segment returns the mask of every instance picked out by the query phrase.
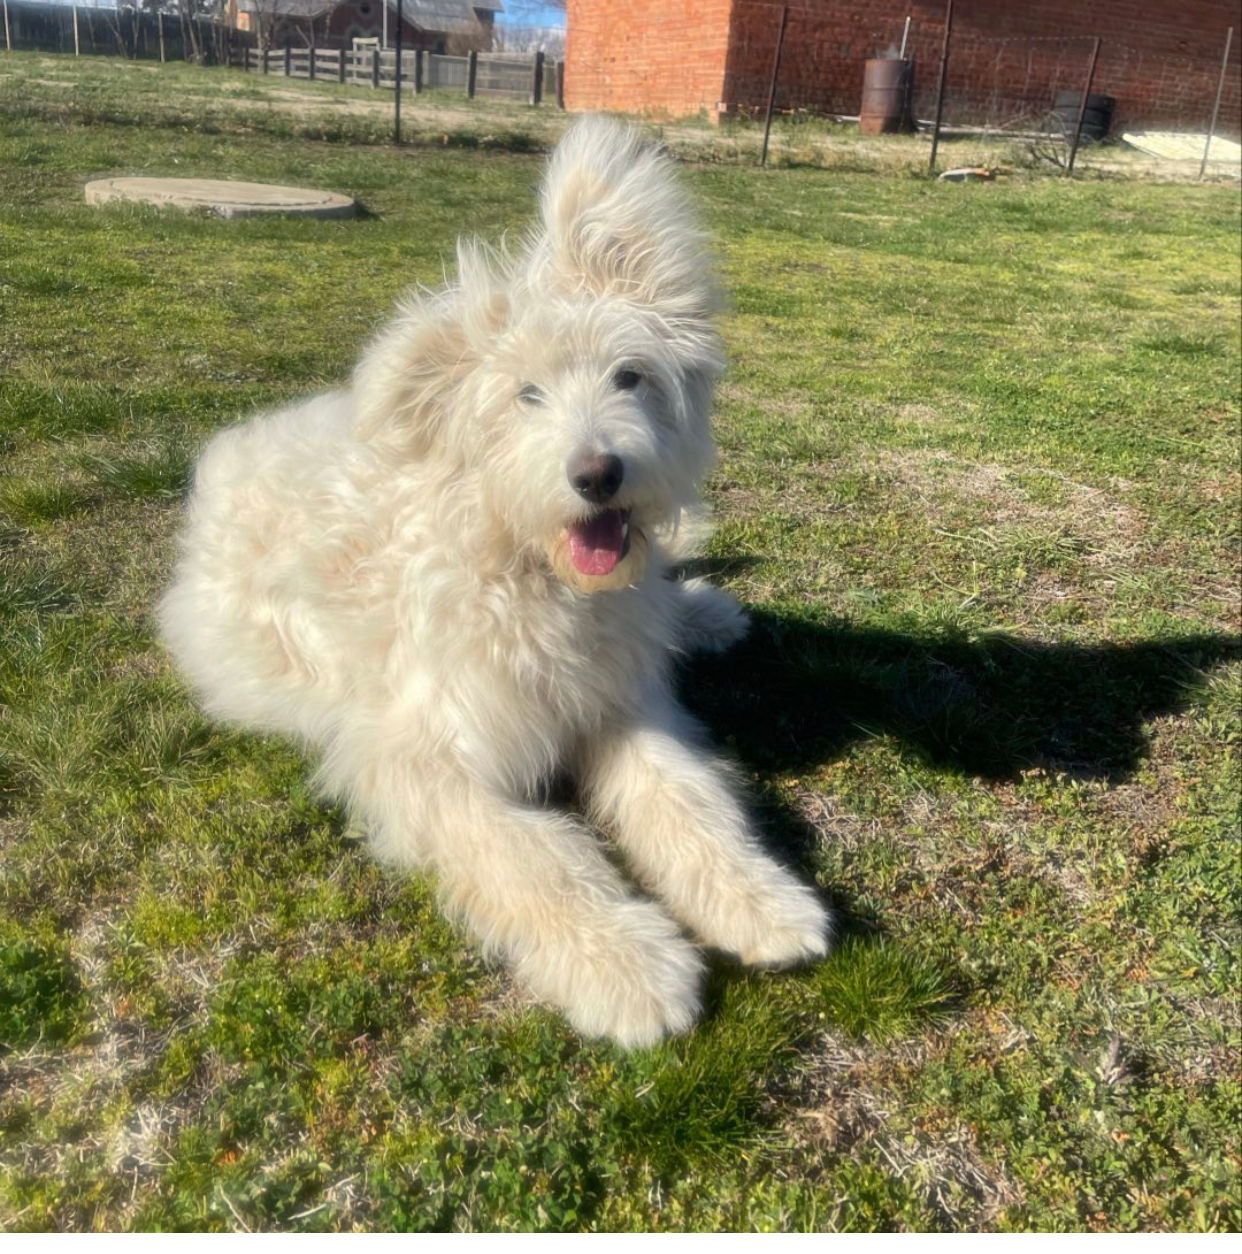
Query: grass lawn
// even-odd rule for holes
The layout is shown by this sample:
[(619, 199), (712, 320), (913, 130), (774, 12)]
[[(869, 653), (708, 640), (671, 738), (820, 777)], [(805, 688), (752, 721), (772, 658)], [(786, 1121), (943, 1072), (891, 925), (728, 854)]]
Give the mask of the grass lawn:
[[(152, 637), (151, 605), (167, 581), (187, 468), (209, 433), (255, 408), (339, 382), (404, 285), (437, 281), (456, 234), (514, 231), (529, 219), (541, 148), (562, 119), (490, 106), (444, 130), (434, 102), (409, 106), (412, 146), (395, 151), (350, 113), (316, 130), (239, 73), (10, 54), (0, 59), (0, 1229), (1236, 1229), (1242, 1225), (1242, 1031), (1239, 1020), (1239, 200), (1236, 188), (1018, 174), (994, 185), (942, 185), (914, 177), (918, 140), (836, 169), (688, 162), (684, 173), (715, 237), (732, 306), (724, 327), (732, 362), (717, 408), (721, 466), (709, 488), (720, 524), (706, 564), (754, 609), (753, 636), (732, 655), (687, 671), (684, 692), (750, 779), (769, 840), (833, 897), (846, 922), (835, 956), (798, 973), (753, 976), (717, 963), (702, 1026), (646, 1053), (579, 1041), (438, 916), (429, 882), (380, 870), (308, 788), (308, 762), (288, 743), (215, 730), (197, 715)], [(358, 195), (368, 213), (348, 222), (233, 221), (82, 202), (87, 178), (128, 172), (300, 182)], [(340, 88), (280, 83), (318, 99)]]

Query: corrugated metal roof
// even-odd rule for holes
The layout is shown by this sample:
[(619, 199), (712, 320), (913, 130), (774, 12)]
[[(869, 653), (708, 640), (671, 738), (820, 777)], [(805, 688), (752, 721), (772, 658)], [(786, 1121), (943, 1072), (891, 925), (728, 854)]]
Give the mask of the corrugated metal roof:
[[(459, 32), (473, 30), (476, 25), (475, 10), (503, 12), (503, 0), (480, 0), (479, 4), (470, 0), (402, 0), (403, 19), (425, 30)], [(239, 11), (284, 17), (316, 17), (339, 6), (334, 0), (238, 0)], [(395, 12), (397, 0), (386, 0), (389, 10)]]
[[(477, 29), (475, 10), (503, 11), (503, 4), (498, 0), (487, 0), (477, 4), (469, 0), (402, 0), (403, 19), (424, 30), (458, 33), (468, 33)], [(389, 12), (396, 12), (396, 0), (386, 0)]]
[(251, 13), (258, 12), (265, 16), (288, 17), (317, 17), (336, 7), (336, 0), (237, 0), (238, 11)]

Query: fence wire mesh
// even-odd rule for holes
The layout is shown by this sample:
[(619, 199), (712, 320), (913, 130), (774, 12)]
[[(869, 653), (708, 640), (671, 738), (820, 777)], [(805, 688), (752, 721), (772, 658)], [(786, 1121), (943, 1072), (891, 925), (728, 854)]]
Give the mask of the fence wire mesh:
[[(763, 116), (770, 96), (777, 122), (772, 139), (773, 159), (830, 163), (862, 159), (856, 137), (868, 59), (903, 55), (910, 61), (909, 116), (925, 135), (935, 115), (944, 23), (924, 5), (913, 6), (918, 17), (905, 30), (892, 3), (864, 8), (827, 3), (775, 3), (747, 0), (734, 6), (722, 104), (740, 126)], [(959, 21), (952, 30), (941, 111), (944, 149), (939, 160), (997, 165), (1026, 162), (1066, 165), (1096, 37), (1092, 33), (1044, 34), (1016, 33), (1025, 12), (994, 7), (992, 29), (981, 31)], [(1222, 83), (1220, 50), (1202, 30), (1176, 45), (1194, 49), (1183, 54), (1141, 46), (1139, 39), (1102, 34), (1091, 94), (1109, 99), (1088, 102), (1081, 137), (1087, 160), (1103, 163), (1119, 150), (1108, 143), (1158, 117), (1161, 130), (1201, 133), (1210, 125), (1218, 83), (1222, 86), (1217, 133), (1236, 134), (1242, 126), (1241, 39), (1235, 41)], [(28, 50), (228, 64), (311, 78), (309, 49), (272, 47), (262, 63), (254, 33), (132, 6), (104, 9), (34, 0), (7, 0), (11, 47)], [(418, 88), (516, 101), (558, 99), (557, 63), (545, 60), (537, 89), (535, 61), (509, 53), (478, 53), (472, 77), (469, 58), (423, 52)], [(389, 48), (373, 63), (368, 49), (350, 49), (341, 82), (393, 90), (396, 54)], [(758, 159), (760, 145), (726, 125), (711, 148), (718, 157), (733, 143), (737, 160)], [(415, 50), (408, 49), (403, 64), (402, 95), (415, 91)], [(329, 80), (335, 67), (320, 49), (312, 76)], [(782, 13), (786, 27), (775, 84), (772, 79)], [(1213, 172), (1233, 173), (1234, 160), (1214, 161)], [(840, 124), (829, 134), (821, 123), (825, 118)]]
[[(798, 125), (824, 118), (853, 123), (860, 117), (869, 60), (902, 58), (910, 62), (907, 108), (919, 131), (930, 131), (936, 111), (945, 29), (943, 20), (902, 23), (868, 11), (850, 12), (851, 26), (844, 26), (840, 7), (749, 3), (739, 8), (731, 37), (724, 106), (742, 121), (762, 119), (770, 94), (777, 123), (772, 142), (775, 155), (813, 161), (815, 127)], [(957, 142), (974, 162), (981, 158), (1067, 162), (1097, 39), (1094, 33), (1041, 34), (980, 32), (958, 21), (951, 29), (941, 111), (943, 134), (950, 160)], [(1214, 54), (1206, 36), (1200, 36), (1194, 54), (1181, 55), (1139, 46), (1102, 33), (1080, 139), (1084, 146), (1113, 142), (1129, 131), (1149, 128), (1155, 118), (1161, 130), (1200, 133), (1208, 129), (1218, 85), (1225, 29)], [(1222, 129), (1236, 132), (1242, 124), (1242, 78), (1236, 42), (1224, 80), (1220, 111)], [(776, 47), (784, 15), (785, 33), (778, 58)]]

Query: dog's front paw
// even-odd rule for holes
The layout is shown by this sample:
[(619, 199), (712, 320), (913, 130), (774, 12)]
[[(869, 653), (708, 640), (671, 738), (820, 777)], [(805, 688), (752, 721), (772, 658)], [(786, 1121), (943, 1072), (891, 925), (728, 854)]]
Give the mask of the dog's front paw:
[(577, 933), (555, 947), (526, 957), (518, 966), (518, 974), (537, 995), (559, 1006), (573, 1027), (586, 1037), (609, 1037), (625, 1048), (645, 1047), (688, 1029), (699, 1016), (703, 961), (698, 951), (681, 936), (670, 920), (652, 904), (629, 902), (624, 920), (609, 920), (620, 925), (589, 933)]
[(723, 652), (742, 640), (749, 630), (749, 618), (735, 597), (701, 578), (685, 580), (680, 586), (682, 619), (681, 634), (682, 647), (691, 652)]
[(700, 926), (705, 942), (737, 956), (746, 965), (764, 967), (785, 967), (826, 955), (831, 942), (832, 916), (811, 890), (774, 864), (770, 864), (766, 874), (742, 888), (720, 891), (706, 927)]
[(752, 920), (750, 932), (736, 948), (740, 960), (747, 965), (766, 967), (784, 967), (827, 955), (831, 940), (832, 920), (830, 912), (817, 900), (812, 892), (801, 884), (791, 883), (786, 890), (776, 895), (757, 910)]

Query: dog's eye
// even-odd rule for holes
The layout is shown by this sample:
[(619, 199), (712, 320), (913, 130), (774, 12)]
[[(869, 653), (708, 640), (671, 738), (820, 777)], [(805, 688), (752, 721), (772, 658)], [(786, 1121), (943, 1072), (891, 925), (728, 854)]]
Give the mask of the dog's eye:
[(525, 384), (519, 392), (517, 398), (521, 403), (531, 406), (542, 406), (545, 402), (544, 392), (535, 384)]
[(616, 372), (613, 377), (613, 386), (619, 390), (631, 391), (637, 388), (643, 380), (643, 376), (637, 371), (630, 369), (623, 369)]

